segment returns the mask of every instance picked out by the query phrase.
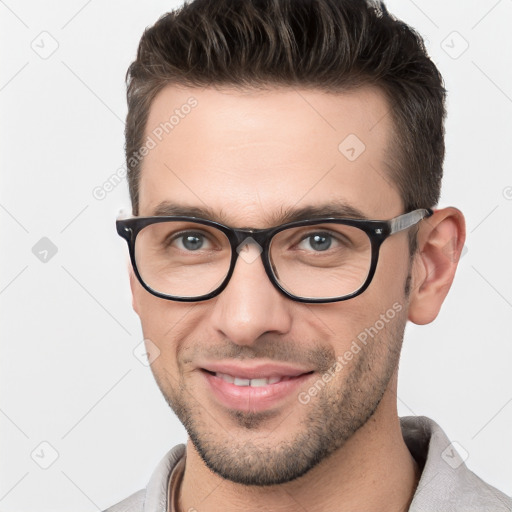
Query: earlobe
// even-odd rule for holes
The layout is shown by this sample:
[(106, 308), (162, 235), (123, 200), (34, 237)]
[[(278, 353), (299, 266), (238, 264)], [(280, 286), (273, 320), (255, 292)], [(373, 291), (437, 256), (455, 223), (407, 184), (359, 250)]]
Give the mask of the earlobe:
[(432, 322), (437, 316), (444, 300), (452, 284), (465, 241), (465, 220), (461, 211), (453, 207), (435, 210), (434, 215), (424, 221), (418, 233), (418, 251), (414, 258), (408, 319), (417, 324), (426, 324)]

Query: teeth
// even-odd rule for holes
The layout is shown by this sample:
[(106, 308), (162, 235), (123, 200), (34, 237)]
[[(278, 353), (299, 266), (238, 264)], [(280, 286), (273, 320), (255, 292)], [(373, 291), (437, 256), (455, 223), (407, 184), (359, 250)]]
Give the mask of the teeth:
[(215, 375), (225, 381), (233, 384), (239, 386), (243, 386), (260, 387), (276, 383), (286, 379), (283, 377), (259, 378), (250, 379), (235, 377), (230, 375), (217, 372)]
[(261, 379), (251, 379), (250, 384), (253, 387), (257, 387), (264, 386), (269, 384), (269, 379), (263, 378), (259, 378)]
[(216, 375), (224, 380), (229, 383), (234, 383), (235, 378), (227, 374), (223, 374), (217, 373)]

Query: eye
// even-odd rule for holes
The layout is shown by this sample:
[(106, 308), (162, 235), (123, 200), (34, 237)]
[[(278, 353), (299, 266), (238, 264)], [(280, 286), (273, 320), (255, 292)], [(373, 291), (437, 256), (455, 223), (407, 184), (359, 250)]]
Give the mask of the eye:
[(298, 245), (298, 248), (308, 250), (312, 249), (315, 251), (325, 251), (331, 248), (331, 246), (335, 240), (332, 234), (324, 232), (319, 232), (315, 233), (311, 233), (305, 236)]
[(204, 249), (208, 250), (213, 248), (212, 245), (205, 234), (203, 233), (192, 231), (182, 232), (175, 235), (173, 237), (168, 244), (169, 246), (176, 245), (178, 249), (190, 252), (198, 251), (199, 250)]

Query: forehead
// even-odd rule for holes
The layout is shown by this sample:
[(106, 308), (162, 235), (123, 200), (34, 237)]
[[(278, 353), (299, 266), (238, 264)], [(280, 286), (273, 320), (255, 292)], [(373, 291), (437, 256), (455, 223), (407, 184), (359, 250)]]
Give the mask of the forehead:
[(147, 150), (141, 167), (139, 215), (154, 215), (163, 203), (186, 207), (197, 207), (216, 214), (217, 219), (236, 227), (248, 226), (263, 227), (276, 224), (281, 213), (288, 215), (294, 209), (319, 206), (336, 203), (361, 212), (370, 218), (388, 218), (402, 212), (401, 198), (391, 179), (388, 165), (393, 135), (388, 103), (382, 93), (373, 87), (335, 94), (314, 90), (279, 88), (264, 91), (205, 88), (181, 88), (169, 85), (159, 93), (151, 105), (144, 137)]

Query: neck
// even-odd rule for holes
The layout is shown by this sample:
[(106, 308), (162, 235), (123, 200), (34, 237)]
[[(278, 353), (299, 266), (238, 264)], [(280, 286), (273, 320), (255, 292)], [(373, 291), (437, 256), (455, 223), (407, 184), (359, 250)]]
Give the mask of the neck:
[(228, 512), (237, 510), (273, 510), (281, 512), (295, 512), (298, 508), (314, 512), (329, 510), (344, 512), (364, 509), (379, 512), (395, 512), (407, 510), (414, 494), (420, 474), (419, 468), (404, 442), (396, 409), (396, 378), (394, 384), (391, 383), (374, 415), (337, 451), (300, 478), (282, 485), (259, 487), (242, 485), (225, 480), (208, 469), (189, 440), (187, 444), (186, 465), (181, 487), (178, 492), (179, 498), (179, 512), (198, 509), (202, 512)]

